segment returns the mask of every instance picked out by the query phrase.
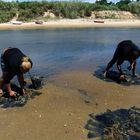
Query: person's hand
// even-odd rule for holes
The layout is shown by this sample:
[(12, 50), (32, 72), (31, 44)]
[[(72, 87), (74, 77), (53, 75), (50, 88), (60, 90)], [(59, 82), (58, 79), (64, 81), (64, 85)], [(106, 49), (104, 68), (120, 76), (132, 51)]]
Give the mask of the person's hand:
[(0, 96), (4, 95), (3, 94), (3, 90), (1, 88), (0, 90)]
[(9, 94), (11, 97), (15, 97), (16, 96), (15, 91), (12, 91), (12, 89), (9, 93)]
[(129, 65), (127, 69), (129, 70), (133, 70), (134, 68), (134, 66), (135, 62), (133, 62), (130, 66)]
[(24, 96), (26, 94), (26, 90), (24, 88), (22, 90)]
[(107, 72), (106, 70), (103, 74), (103, 75), (106, 79)]
[(126, 78), (124, 74), (121, 74), (119, 79), (121, 80), (125, 80)]

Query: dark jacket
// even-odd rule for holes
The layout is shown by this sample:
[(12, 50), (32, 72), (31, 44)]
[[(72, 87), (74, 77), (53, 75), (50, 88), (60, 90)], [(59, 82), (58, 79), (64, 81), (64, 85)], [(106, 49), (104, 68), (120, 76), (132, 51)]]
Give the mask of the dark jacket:
[(137, 45), (136, 45), (130, 40), (127, 40), (120, 42), (117, 47), (113, 57), (109, 63), (108, 64), (106, 70), (108, 71), (113, 65), (114, 64), (117, 62), (118, 65), (120, 65), (126, 60), (130, 62), (130, 63), (135, 60), (140, 56), (140, 50)]
[[(3, 55), (3, 60), (5, 67), (4, 72), (7, 72), (7, 75), (4, 80), (6, 82), (4, 83), (9, 83), (12, 78), (16, 75), (21, 73), (20, 70), (20, 66), (22, 62), (23, 57), (27, 57), (26, 55), (21, 52), (18, 48), (10, 48), (6, 50)], [(33, 65), (32, 61), (31, 60), (31, 59), (28, 60), (32, 63), (30, 64)]]

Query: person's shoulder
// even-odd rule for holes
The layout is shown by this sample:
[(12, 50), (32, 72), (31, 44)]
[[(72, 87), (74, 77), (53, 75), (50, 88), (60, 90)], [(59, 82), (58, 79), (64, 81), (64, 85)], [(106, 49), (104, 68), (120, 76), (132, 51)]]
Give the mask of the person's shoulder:
[(11, 49), (20, 50), (19, 48), (15, 47)]
[(131, 40), (124, 40), (119, 43), (120, 44), (132, 44), (134, 42)]

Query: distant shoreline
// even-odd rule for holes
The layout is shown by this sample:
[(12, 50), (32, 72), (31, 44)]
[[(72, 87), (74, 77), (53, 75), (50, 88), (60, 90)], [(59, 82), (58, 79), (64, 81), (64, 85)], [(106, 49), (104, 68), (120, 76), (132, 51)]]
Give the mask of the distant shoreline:
[(136, 28), (140, 27), (140, 20), (133, 19), (129, 20), (112, 20), (100, 20), (98, 21), (104, 21), (104, 23), (96, 23), (93, 21), (97, 21), (99, 20), (98, 19), (93, 20), (87, 19), (64, 19), (60, 20), (53, 20), (45, 22), (42, 24), (35, 24), (35, 22), (23, 23), (21, 25), (17, 25), (10, 23), (6, 23), (0, 24), (0, 30), (4, 30), (17, 29), (43, 29), (60, 28), (87, 28), (108, 27), (115, 27), (126, 28), (128, 27), (132, 28)]

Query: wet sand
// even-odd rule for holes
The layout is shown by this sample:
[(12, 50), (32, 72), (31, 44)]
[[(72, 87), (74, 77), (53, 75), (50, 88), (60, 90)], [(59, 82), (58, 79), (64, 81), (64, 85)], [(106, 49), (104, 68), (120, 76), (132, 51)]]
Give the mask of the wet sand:
[(35, 24), (35, 22), (23, 23), (20, 25), (15, 25), (10, 23), (6, 23), (0, 24), (0, 28), (1, 30), (10, 29), (39, 29), (62, 28), (83, 28), (100, 27), (124, 27), (122, 28), (129, 27), (140, 27), (140, 20), (133, 19), (131, 20), (116, 20), (118, 19), (114, 20), (113, 19), (111, 20), (104, 20), (104, 23), (96, 23), (95, 24), (94, 19), (70, 19), (72, 20), (68, 19), (63, 19), (61, 20), (52, 20), (45, 22), (42, 24)]
[(139, 92), (140, 88), (139, 86), (125, 86), (112, 82), (107, 82), (97, 78), (93, 76), (92, 72), (86, 71), (71, 71), (67, 72), (63, 72), (48, 79), (46, 85), (40, 90), (42, 93), (41, 95), (32, 100), (29, 100), (27, 104), (23, 107), (15, 108), (0, 109), (0, 138), (6, 140), (39, 140), (39, 139), (44, 140), (87, 140), (87, 131), (84, 126), (89, 118), (88, 114), (93, 113), (98, 113), (106, 111), (106, 109), (110, 109), (127, 108), (134, 106), (140, 107), (140, 96)]

